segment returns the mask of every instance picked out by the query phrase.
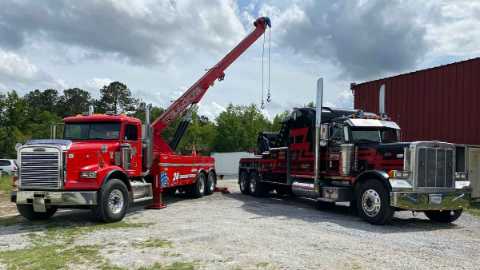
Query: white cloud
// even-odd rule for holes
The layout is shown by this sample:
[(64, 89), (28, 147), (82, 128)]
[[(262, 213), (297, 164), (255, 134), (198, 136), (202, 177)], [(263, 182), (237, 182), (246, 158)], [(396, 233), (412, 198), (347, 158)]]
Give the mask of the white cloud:
[(113, 80), (109, 78), (94, 78), (92, 79), (86, 83), (87, 89), (95, 91), (97, 91), (105, 86), (108, 86)]
[(437, 0), (433, 1), (429, 1), (423, 17), (422, 22), (426, 25), (427, 31), (426, 39), (431, 45), (431, 57), (443, 57), (452, 56), (466, 58), (477, 56), (480, 54), (480, 27), (480, 1), (460, 0), (454, 1)]
[(275, 36), (279, 46), (288, 48), (307, 59), (335, 63), (343, 72), (343, 76), (357, 79), (372, 78), (390, 72), (395, 72), (414, 67), (427, 50), (427, 44), (424, 39), (425, 27), (417, 22), (418, 14), (408, 3), (397, 1), (384, 1), (378, 0), (366, 1), (338, 1), (319, 0), (294, 3), (282, 9), (275, 6), (265, 5), (263, 11), (267, 13), (271, 13), (277, 26)]
[(63, 80), (55, 79), (50, 75), (39, 68), (28, 59), (13, 52), (7, 51), (0, 49), (0, 80), (2, 89), (7, 90), (14, 89), (23, 92), (27, 88), (58, 88), (66, 85)]
[(198, 106), (198, 111), (199, 115), (202, 115), (207, 117), (212, 121), (221, 113), (226, 110), (226, 108), (218, 103), (213, 101), (214, 102), (201, 102)]
[(31, 40), (55, 44), (74, 56), (70, 59), (86, 58), (111, 57), (142, 65), (161, 64), (173, 61), (174, 55), (181, 55), (190, 50), (217, 52), (239, 40), (245, 32), (239, 19), (236, 15), (237, 9), (235, 2), (228, 0), (189, 0), (167, 1), (163, 0), (119, 1), (79, 1), (69, 0), (57, 2), (51, 1), (24, 0), (13, 2), (0, 1), (0, 45), (17, 49), (31, 46)]

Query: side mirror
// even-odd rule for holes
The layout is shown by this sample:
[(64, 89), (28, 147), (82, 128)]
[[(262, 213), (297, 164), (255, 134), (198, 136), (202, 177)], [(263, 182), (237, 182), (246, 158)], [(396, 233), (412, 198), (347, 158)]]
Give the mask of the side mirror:
[(330, 135), (329, 129), (329, 125), (327, 124), (321, 124), (320, 131), (320, 146), (325, 147), (323, 146), (327, 146), (329, 137)]

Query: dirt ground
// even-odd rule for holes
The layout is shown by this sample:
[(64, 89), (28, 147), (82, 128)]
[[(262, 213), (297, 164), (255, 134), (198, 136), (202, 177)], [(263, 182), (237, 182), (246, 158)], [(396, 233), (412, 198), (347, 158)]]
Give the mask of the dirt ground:
[(0, 217), (3, 216), (16, 213), (16, 209), (15, 204), (10, 203), (10, 194), (5, 193), (7, 192), (0, 191)]
[[(30, 223), (20, 218), (0, 218), (0, 260), (3, 264), (0, 268), (11, 269), (22, 264), (22, 257), (32, 256), (25, 265), (30, 265), (38, 260), (37, 266), (50, 269), (43, 264), (49, 255), (37, 255), (37, 250), (55, 249), (50, 260), (68, 268), (79, 269), (302, 269), (480, 269), (480, 219), (466, 213), (454, 224), (446, 225), (431, 223), (422, 213), (415, 216), (406, 212), (397, 214), (392, 224), (385, 226), (373, 226), (350, 214), (347, 207), (338, 206), (331, 210), (317, 210), (310, 201), (294, 198), (257, 198), (240, 194), (235, 180), (220, 181), (219, 186), (228, 186), (232, 194), (217, 193), (200, 199), (168, 198), (168, 208), (160, 210), (145, 210), (140, 206), (131, 210), (123, 223), (106, 227), (89, 221), (89, 213), (84, 211), (66, 211), (58, 214), (46, 223)], [(72, 247), (75, 251), (86, 250), (82, 256), (71, 254)], [(25, 267), (17, 269), (41, 269)], [(57, 256), (63, 256), (61, 262)]]

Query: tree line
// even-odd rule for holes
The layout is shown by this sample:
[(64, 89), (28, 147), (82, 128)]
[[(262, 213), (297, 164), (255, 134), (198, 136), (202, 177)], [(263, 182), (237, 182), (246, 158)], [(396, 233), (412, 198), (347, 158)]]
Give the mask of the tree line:
[[(23, 143), (30, 139), (41, 139), (50, 138), (52, 125), (61, 123), (64, 117), (85, 113), (90, 105), (94, 106), (96, 113), (103, 113), (107, 112), (128, 114), (144, 121), (146, 103), (142, 100), (134, 97), (126, 84), (116, 81), (99, 89), (100, 95), (98, 99), (93, 98), (89, 92), (83, 89), (75, 88), (66, 89), (61, 92), (55, 89), (33, 90), (22, 96), (13, 90), (0, 94), (0, 158), (16, 158), (15, 144)], [(252, 151), (256, 148), (257, 133), (261, 131), (279, 131), (282, 120), (287, 116), (288, 112), (277, 114), (272, 122), (262, 114), (256, 105), (252, 104), (247, 106), (229, 104), (227, 108), (214, 119), (199, 115), (197, 111), (193, 112), (192, 121), (177, 149), (180, 153), (189, 153), (193, 148), (204, 154), (215, 152)], [(167, 128), (162, 136), (168, 141), (172, 138), (180, 119), (178, 119), (174, 124)], [(154, 105), (151, 111), (152, 120), (159, 116), (165, 109)]]

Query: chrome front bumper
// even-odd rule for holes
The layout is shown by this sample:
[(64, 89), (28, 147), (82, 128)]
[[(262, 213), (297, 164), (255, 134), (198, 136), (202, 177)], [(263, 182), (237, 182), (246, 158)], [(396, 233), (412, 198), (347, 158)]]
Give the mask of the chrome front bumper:
[(33, 205), (34, 211), (39, 212), (44, 212), (46, 207), (44, 206), (92, 206), (97, 205), (97, 191), (15, 191), (17, 192), (12, 192), (11, 199), (13, 203), (20, 204), (29, 204)]
[(468, 207), (470, 202), (470, 191), (466, 190), (454, 190), (456, 191), (444, 192), (423, 192), (425, 193), (404, 191), (396, 192), (390, 192), (391, 206), (407, 210), (423, 211), (428, 210), (454, 210)]

